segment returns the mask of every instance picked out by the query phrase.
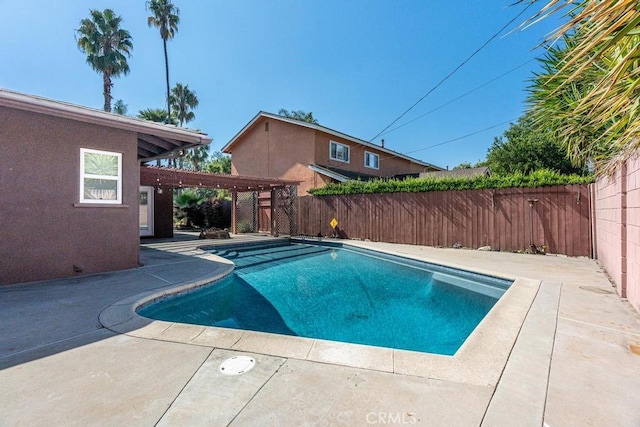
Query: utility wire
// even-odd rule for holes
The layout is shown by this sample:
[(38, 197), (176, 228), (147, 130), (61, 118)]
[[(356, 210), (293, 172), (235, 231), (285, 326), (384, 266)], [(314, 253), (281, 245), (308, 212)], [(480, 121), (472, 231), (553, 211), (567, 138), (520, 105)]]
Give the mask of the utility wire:
[(370, 143), (392, 126), (440, 86), (451, 77), (477, 54), (487, 46), (492, 41), (500, 35), (504, 30), (521, 16), (534, 3), (531, 2), (519, 13), (492, 36), (481, 46), (469, 56), (453, 70), (442, 79), (423, 96), (394, 120), (375, 136), (371, 138)]
[(468, 134), (445, 141), (426, 147), (403, 153), (396, 152), (395, 154), (380, 155), (378, 160), (380, 160), (398, 157), (406, 157), (413, 153), (423, 151), (443, 145), (458, 141), (490, 130), (506, 124), (511, 123), (517, 120), (517, 117), (485, 128)]
[(511, 119), (483, 129), (458, 137), (436, 144), (426, 147), (411, 151), (405, 153), (406, 155), (422, 151), (443, 145), (473, 136), (503, 125), (513, 122), (517, 120), (517, 119)]
[(509, 74), (519, 69), (532, 62), (537, 60), (539, 58), (533, 58), (529, 60), (481, 85), (473, 89), (468, 91), (457, 97), (407, 122), (406, 122), (378, 135), (379, 136), (383, 136), (403, 127), (418, 120), (439, 110), (469, 95), (492, 83)]

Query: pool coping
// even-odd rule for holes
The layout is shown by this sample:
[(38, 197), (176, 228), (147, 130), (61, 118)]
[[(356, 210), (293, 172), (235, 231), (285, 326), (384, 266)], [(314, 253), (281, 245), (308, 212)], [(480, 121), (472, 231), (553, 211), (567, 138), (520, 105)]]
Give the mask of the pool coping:
[[(104, 327), (114, 332), (134, 337), (261, 354), (412, 376), (493, 387), (497, 385), (524, 322), (541, 285), (541, 281), (522, 277), (513, 277), (484, 269), (473, 269), (454, 263), (435, 262), (424, 257), (418, 257), (387, 250), (379, 250), (379, 252), (507, 279), (515, 281), (453, 356), (449, 356), (309, 338), (154, 320), (136, 314), (137, 308), (174, 294), (197, 288), (226, 277), (234, 271), (234, 263), (219, 256), (202, 251), (197, 257), (221, 264), (215, 274), (204, 276), (199, 279), (137, 294), (110, 305), (100, 313), (99, 320)], [(343, 245), (359, 247), (358, 242), (344, 241)]]

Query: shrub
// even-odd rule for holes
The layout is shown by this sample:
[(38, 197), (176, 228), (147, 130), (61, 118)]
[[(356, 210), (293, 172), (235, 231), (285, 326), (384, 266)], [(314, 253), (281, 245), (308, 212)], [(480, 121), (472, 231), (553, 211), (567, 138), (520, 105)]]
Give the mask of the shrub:
[(191, 190), (186, 190), (174, 199), (174, 219), (177, 224), (182, 224), (186, 227), (209, 228), (213, 227), (220, 228), (224, 228), (224, 221), (221, 201), (215, 198), (211, 198), (206, 200), (202, 198), (195, 192)]
[(202, 225), (199, 227), (210, 228), (214, 227), (220, 229), (224, 228), (224, 222), (222, 210), (222, 204), (220, 200), (216, 199), (210, 199), (205, 201), (198, 206), (199, 210), (202, 215)]
[(520, 172), (507, 175), (482, 176), (470, 178), (409, 178), (404, 180), (390, 179), (377, 179), (369, 181), (349, 181), (338, 184), (332, 183), (320, 188), (310, 189), (309, 193), (315, 196), (382, 193), (444, 191), (455, 190), (512, 188), (517, 187), (526, 188), (561, 185), (578, 184), (585, 184), (594, 182), (594, 176), (562, 175), (552, 170), (542, 169), (526, 175)]
[(240, 221), (237, 225), (237, 232), (240, 233), (247, 233), (254, 232), (253, 225), (246, 221)]

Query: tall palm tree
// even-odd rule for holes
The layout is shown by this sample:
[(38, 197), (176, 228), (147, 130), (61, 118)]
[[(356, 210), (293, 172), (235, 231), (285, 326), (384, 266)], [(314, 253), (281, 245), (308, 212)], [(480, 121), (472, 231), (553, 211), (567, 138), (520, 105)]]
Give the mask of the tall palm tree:
[[(172, 107), (181, 127), (185, 124), (195, 119), (195, 115), (192, 110), (198, 107), (199, 101), (195, 92), (190, 90), (187, 85), (176, 83), (175, 87), (171, 90), (171, 94), (170, 98)], [(208, 145), (194, 148), (180, 157), (178, 167), (183, 169), (185, 156), (192, 164), (196, 170), (201, 170), (203, 164), (208, 158)]]
[[(567, 101), (565, 108), (571, 117), (577, 118), (562, 127), (562, 135), (569, 144), (568, 149), (573, 156), (584, 159), (589, 157), (596, 162), (596, 174), (611, 173), (640, 149), (640, 109), (638, 105), (640, 94), (640, 12), (637, 0), (546, 0), (546, 5), (530, 20), (533, 22), (551, 13), (568, 10), (569, 21), (549, 39), (556, 41), (564, 36), (576, 38), (565, 44), (563, 53), (552, 52), (552, 56), (560, 57), (548, 70), (543, 86), (535, 94), (534, 106), (543, 111), (547, 102), (553, 105), (560, 93)], [(582, 147), (578, 142), (586, 131), (590, 139)], [(540, 0), (519, 0), (523, 2)]]
[(193, 111), (199, 105), (199, 101), (195, 92), (190, 90), (187, 85), (183, 85), (180, 83), (176, 83), (175, 87), (171, 90), (170, 103), (179, 122), (181, 127), (195, 118), (195, 115)]
[(130, 70), (126, 57), (130, 57), (133, 47), (131, 35), (128, 31), (119, 27), (123, 19), (110, 9), (105, 9), (104, 11), (90, 10), (90, 17), (80, 20), (80, 28), (76, 30), (76, 39), (78, 47), (87, 55), (87, 63), (97, 72), (102, 73), (103, 77), (104, 111), (111, 112), (111, 98), (112, 78), (128, 74)]
[(148, 0), (146, 4), (147, 9), (151, 11), (153, 15), (148, 17), (148, 27), (154, 26), (159, 28), (161, 37), (163, 41), (163, 45), (165, 61), (166, 82), (167, 100), (167, 105), (168, 117), (171, 117), (170, 87), (169, 78), (169, 72), (167, 48), (167, 40), (173, 38), (178, 29), (179, 17), (179, 9), (168, 0)]
[(201, 172), (204, 168), (207, 161), (209, 157), (209, 145), (201, 145), (190, 150), (186, 156), (188, 160), (192, 163), (194, 169)]

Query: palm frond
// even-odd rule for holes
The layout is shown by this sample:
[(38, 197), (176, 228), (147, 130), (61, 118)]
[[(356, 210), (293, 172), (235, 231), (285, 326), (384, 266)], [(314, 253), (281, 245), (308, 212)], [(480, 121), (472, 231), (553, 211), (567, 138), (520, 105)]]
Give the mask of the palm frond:
[(523, 25), (528, 25), (550, 14), (566, 11), (567, 22), (552, 35), (548, 41), (561, 42), (561, 47), (550, 49), (541, 64), (544, 71), (534, 78), (530, 91), (531, 108), (539, 123), (547, 122), (562, 139), (573, 159), (577, 161), (593, 160), (597, 168), (595, 173), (609, 173), (628, 158), (635, 156), (640, 146), (640, 133), (638, 100), (640, 96), (640, 11), (637, 0), (549, 0), (543, 8)]

